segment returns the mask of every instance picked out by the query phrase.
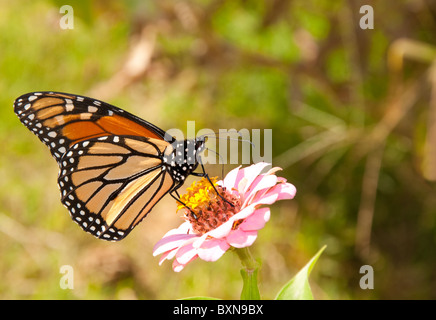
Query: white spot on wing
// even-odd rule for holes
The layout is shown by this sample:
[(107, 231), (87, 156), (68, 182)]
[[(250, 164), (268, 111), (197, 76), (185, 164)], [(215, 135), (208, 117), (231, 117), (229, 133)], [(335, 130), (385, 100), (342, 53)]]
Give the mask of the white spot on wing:
[(88, 112), (93, 113), (97, 111), (99, 109), (96, 107), (92, 106), (88, 106)]

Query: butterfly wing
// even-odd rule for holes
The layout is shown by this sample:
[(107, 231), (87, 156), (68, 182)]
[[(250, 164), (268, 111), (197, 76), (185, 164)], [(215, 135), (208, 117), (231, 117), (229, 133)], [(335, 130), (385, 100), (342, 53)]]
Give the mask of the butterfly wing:
[(64, 93), (39, 92), (22, 95), (14, 102), (14, 109), (21, 122), (39, 138), (50, 150), (60, 167), (58, 182), (61, 192), (62, 203), (67, 207), (73, 219), (86, 231), (104, 240), (119, 240), (125, 237), (146, 215), (159, 200), (174, 187), (174, 179), (165, 169), (162, 159), (165, 151), (172, 146), (164, 140), (165, 132), (159, 128), (121, 109), (98, 100)]
[(125, 237), (146, 215), (163, 196), (174, 187), (174, 182), (171, 176), (165, 169), (162, 162), (162, 154), (167, 146), (160, 140), (151, 138), (145, 139), (132, 136), (104, 136), (79, 142), (73, 145), (61, 160), (58, 182), (61, 193), (61, 201), (68, 208), (73, 220), (79, 224), (84, 230), (100, 238), (107, 240), (119, 240)]
[(63, 93), (47, 92), (38, 92), (23, 95), (16, 99), (13, 107), (21, 122), (39, 138), (50, 150), (54, 158), (59, 161), (68, 149), (77, 142), (96, 137), (115, 135), (130, 135), (146, 137), (164, 140), (165, 131), (144, 120), (116, 107), (101, 101), (86, 97)]

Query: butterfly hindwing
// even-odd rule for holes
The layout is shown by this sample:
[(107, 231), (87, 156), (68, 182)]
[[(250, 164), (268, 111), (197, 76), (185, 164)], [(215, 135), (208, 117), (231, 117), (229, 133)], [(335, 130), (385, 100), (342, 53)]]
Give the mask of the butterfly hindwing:
[(105, 136), (78, 142), (73, 145), (60, 160), (60, 170), (58, 180), (59, 187), (61, 191), (61, 200), (70, 212), (72, 219), (80, 225), (82, 229), (100, 238), (107, 240), (119, 240), (123, 238), (141, 221), (157, 202), (164, 195), (174, 187), (174, 181), (166, 171), (162, 161), (162, 155), (166, 146), (161, 140), (150, 138), (140, 138), (132, 136)]

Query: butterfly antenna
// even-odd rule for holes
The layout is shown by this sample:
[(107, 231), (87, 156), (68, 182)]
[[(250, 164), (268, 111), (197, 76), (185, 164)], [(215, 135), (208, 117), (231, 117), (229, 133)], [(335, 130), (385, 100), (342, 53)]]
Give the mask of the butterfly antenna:
[[(214, 132), (212, 133), (203, 135), (203, 137), (214, 137), (215, 139), (226, 140), (238, 141), (242, 142), (246, 142), (250, 143), (253, 148), (255, 147), (255, 144), (249, 140), (245, 139), (234, 138), (230, 137), (221, 137), (220, 138), (219, 133)], [(242, 135), (240, 131), (236, 132), (239, 136), (240, 137), (242, 137)]]
[(212, 150), (213, 149), (206, 148), (206, 150), (210, 151), (218, 155), (220, 159), (222, 166), (222, 171), (221, 176), (224, 177), (224, 163), (225, 165), (223, 157), (216, 151)]
[[(219, 132), (214, 132), (212, 133), (203, 135), (203, 137), (214, 137), (215, 139), (228, 140), (226, 139), (230, 140), (244, 142), (248, 142), (254, 148), (255, 148), (255, 144), (249, 140), (245, 139), (237, 139), (229, 137), (221, 137), (219, 136)], [(219, 156), (222, 163), (222, 177), (224, 177), (224, 161), (222, 156), (217, 152), (208, 148), (205, 148), (215, 153)], [(240, 131), (239, 131), (237, 132), (236, 133), (240, 136), (238, 137), (242, 137), (242, 135)]]
[[(255, 147), (254, 143), (249, 140), (245, 139), (241, 139), (228, 137), (221, 137), (219, 136), (219, 132), (214, 132), (209, 134), (205, 134), (201, 137), (205, 137), (207, 138), (211, 137), (216, 139), (229, 140), (244, 142), (246, 142), (250, 143), (253, 148)], [(235, 206), (227, 200), (219, 193), (210, 179), (208, 175), (205, 171), (203, 164), (200, 157), (200, 162), (203, 172), (202, 176), (207, 178), (207, 179), (212, 186), (217, 195), (223, 200), (233, 207)], [(222, 156), (217, 152), (211, 149), (207, 148), (205, 149), (213, 152), (218, 155), (220, 159), (222, 162), (222, 175), (224, 178), (224, 161)], [(240, 138), (242, 135), (240, 131), (237, 132)]]

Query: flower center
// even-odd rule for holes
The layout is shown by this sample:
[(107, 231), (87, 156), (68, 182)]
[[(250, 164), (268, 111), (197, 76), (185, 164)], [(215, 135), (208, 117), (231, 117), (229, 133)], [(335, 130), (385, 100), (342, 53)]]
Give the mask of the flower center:
[[(206, 233), (218, 227), (227, 221), (232, 216), (240, 211), (241, 205), (241, 201), (237, 196), (233, 195), (224, 188), (216, 184), (217, 178), (211, 178), (213, 185), (213, 187), (207, 179), (203, 178), (201, 180), (192, 184), (187, 190), (188, 192), (180, 197), (180, 201), (186, 204), (187, 207), (181, 204), (178, 205), (178, 210), (183, 209), (185, 214), (185, 219), (190, 222), (194, 231), (200, 234)], [(216, 191), (218, 191), (221, 196), (217, 195)]]

